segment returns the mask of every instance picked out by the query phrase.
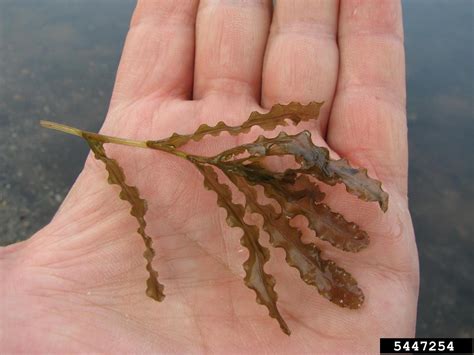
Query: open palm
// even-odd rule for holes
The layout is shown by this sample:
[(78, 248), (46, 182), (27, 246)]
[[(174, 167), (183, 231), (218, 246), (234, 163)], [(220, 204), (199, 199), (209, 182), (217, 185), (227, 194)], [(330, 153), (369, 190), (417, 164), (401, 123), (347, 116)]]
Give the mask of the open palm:
[[(91, 157), (54, 219), (28, 241), (1, 249), (0, 260), (3, 279), (0, 341), (7, 351), (77, 351), (163, 353), (203, 352), (232, 353), (377, 352), (379, 337), (412, 336), (415, 326), (418, 289), (418, 259), (407, 201), (407, 157), (403, 36), (399, 1), (319, 1), (277, 1), (272, 17), (271, 1), (226, 2), (204, 1), (180, 1), (140, 2), (135, 12), (122, 57), (110, 108), (101, 133), (142, 140), (164, 138), (175, 132), (190, 133), (201, 123), (213, 124), (220, 120), (233, 125), (243, 122), (253, 110), (263, 111), (275, 103), (325, 101), (319, 120), (307, 126), (317, 144), (329, 147), (332, 155), (347, 157), (354, 166), (366, 166), (371, 176), (380, 180), (390, 196), (389, 210), (384, 215), (375, 203), (364, 203), (347, 194), (342, 187), (326, 188), (328, 205), (365, 229), (372, 240), (368, 248), (358, 253), (345, 253), (319, 242), (325, 254), (354, 275), (367, 298), (358, 311), (336, 307), (299, 279), (297, 270), (286, 265), (282, 249), (274, 249), (266, 270), (277, 278), (278, 305), (293, 334), (286, 337), (266, 309), (255, 302), (255, 293), (244, 286), (242, 265), (248, 255), (239, 242), (242, 231), (226, 226), (225, 211), (217, 207), (215, 194), (204, 189), (199, 172), (187, 162), (161, 152), (108, 145), (107, 150), (124, 168), (128, 183), (137, 186), (148, 201), (148, 233), (153, 236), (160, 282), (165, 285), (166, 299), (160, 304), (146, 297), (143, 246), (126, 203), (117, 199), (117, 188), (107, 184), (103, 165)], [(206, 156), (240, 143), (242, 139), (225, 135), (186, 145), (183, 149)], [(254, 130), (247, 137), (250, 141), (260, 131)]]

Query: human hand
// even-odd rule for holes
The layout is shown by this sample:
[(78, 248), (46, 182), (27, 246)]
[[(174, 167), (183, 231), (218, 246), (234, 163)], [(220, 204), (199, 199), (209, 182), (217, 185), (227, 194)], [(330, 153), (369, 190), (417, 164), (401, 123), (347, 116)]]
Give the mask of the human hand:
[[(234, 2), (180, 1), (140, 2), (134, 15), (121, 60), (110, 108), (101, 133), (143, 140), (163, 138), (174, 132), (190, 133), (201, 123), (213, 124), (220, 120), (236, 125), (246, 119), (251, 111), (268, 108), (275, 103), (325, 101), (318, 121), (309, 126), (316, 144), (330, 147), (332, 155), (347, 157), (354, 166), (368, 167), (370, 176), (381, 180), (390, 197), (389, 209), (384, 215), (375, 203), (364, 203), (347, 194), (342, 187), (327, 189), (327, 204), (368, 231), (372, 244), (360, 253), (344, 253), (322, 243), (325, 254), (354, 275), (367, 298), (359, 311), (336, 307), (299, 279), (298, 271), (286, 265), (282, 252), (275, 249), (267, 270), (277, 278), (278, 306), (293, 332), (290, 338), (281, 333), (276, 321), (268, 316), (266, 308), (255, 304), (255, 293), (244, 286), (242, 264), (248, 255), (239, 244), (241, 230), (228, 228), (224, 220), (225, 212), (217, 207), (215, 194), (204, 189), (201, 176), (192, 165), (160, 152), (107, 145), (107, 151), (122, 164), (129, 183), (138, 187), (148, 202), (148, 233), (154, 237), (155, 265), (167, 296), (161, 304), (146, 297), (143, 246), (126, 203), (117, 199), (117, 189), (107, 184), (103, 165), (91, 157), (52, 222), (27, 241), (0, 250), (0, 272), (3, 280), (0, 342), (4, 351), (52, 352), (56, 351), (133, 352), (222, 352), (229, 353), (378, 352), (378, 337), (401, 337), (414, 335), (418, 289), (418, 259), (407, 199), (407, 157), (403, 33), (399, 1), (327, 1), (306, 2), (277, 1), (270, 33), (271, 1)], [(224, 136), (182, 148), (208, 155), (236, 144), (239, 138)]]

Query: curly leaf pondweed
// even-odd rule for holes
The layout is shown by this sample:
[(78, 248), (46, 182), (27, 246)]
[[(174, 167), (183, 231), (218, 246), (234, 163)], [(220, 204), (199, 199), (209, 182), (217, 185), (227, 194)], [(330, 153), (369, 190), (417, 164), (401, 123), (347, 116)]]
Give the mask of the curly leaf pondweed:
[[(248, 250), (249, 257), (243, 264), (245, 271), (244, 283), (256, 292), (257, 302), (266, 306), (271, 317), (276, 318), (285, 334), (291, 333), (277, 307), (277, 294), (274, 288), (276, 282), (273, 276), (265, 272), (264, 267), (270, 257), (270, 251), (259, 243), (259, 228), (244, 221), (246, 214), (255, 213), (263, 216), (263, 230), (269, 234), (271, 246), (285, 249), (287, 263), (298, 270), (303, 281), (315, 287), (322, 296), (341, 307), (359, 308), (364, 300), (364, 296), (356, 281), (348, 272), (321, 256), (321, 249), (313, 243), (303, 243), (301, 230), (289, 224), (291, 219), (299, 215), (304, 216), (308, 221), (308, 227), (315, 232), (317, 237), (344, 251), (357, 252), (368, 246), (369, 240), (367, 233), (322, 202), (325, 195), (310, 177), (329, 185), (344, 184), (347, 191), (364, 201), (377, 201), (384, 212), (388, 207), (388, 194), (382, 190), (380, 182), (369, 177), (366, 169), (351, 167), (346, 159), (334, 160), (330, 158), (328, 149), (314, 145), (309, 132), (305, 130), (293, 136), (281, 131), (275, 138), (261, 136), (252, 143), (237, 146), (210, 157), (194, 155), (178, 149), (191, 141), (200, 141), (207, 135), (216, 136), (223, 132), (235, 135), (247, 133), (254, 125), (270, 132), (279, 126), (296, 125), (303, 121), (317, 120), (322, 103), (312, 102), (306, 105), (293, 102), (287, 105), (276, 104), (268, 113), (252, 112), (247, 120), (238, 126), (229, 126), (221, 121), (214, 126), (203, 124), (192, 134), (173, 134), (169, 138), (152, 141), (139, 141), (103, 135), (47, 121), (41, 121), (42, 126), (85, 138), (96, 159), (104, 163), (109, 175), (108, 182), (120, 186), (120, 198), (129, 202), (131, 206), (131, 214), (138, 222), (138, 232), (146, 245), (145, 256), (149, 275), (146, 295), (158, 301), (164, 300), (163, 286), (157, 281), (158, 273), (152, 268), (152, 260), (155, 254), (152, 245), (152, 240), (145, 230), (146, 201), (140, 197), (137, 187), (126, 184), (124, 172), (117, 161), (106, 156), (104, 143), (120, 144), (163, 151), (187, 160), (195, 166), (203, 176), (205, 187), (217, 193), (217, 204), (227, 211), (227, 223), (242, 230), (241, 244)], [(265, 159), (270, 156), (292, 156), (299, 167), (276, 172), (265, 167)], [(216, 171), (221, 171), (226, 177), (245, 197), (245, 206), (233, 202), (231, 188), (219, 179)], [(273, 200), (281, 208), (278, 212), (273, 205), (259, 202), (256, 186), (261, 186), (267, 198)]]

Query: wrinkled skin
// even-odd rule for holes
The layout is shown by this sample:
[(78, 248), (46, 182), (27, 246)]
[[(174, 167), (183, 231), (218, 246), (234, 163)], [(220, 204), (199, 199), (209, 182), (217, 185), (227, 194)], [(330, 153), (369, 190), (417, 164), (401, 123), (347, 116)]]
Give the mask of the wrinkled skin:
[[(0, 341), (3, 352), (98, 352), (231, 353), (378, 352), (378, 337), (414, 336), (418, 290), (418, 259), (407, 199), (407, 156), (403, 36), (399, 1), (318, 1), (278, 1), (272, 17), (271, 5), (252, 0), (240, 5), (228, 0), (219, 5), (209, 1), (163, 1), (138, 4), (126, 42), (109, 111), (101, 133), (138, 139), (159, 139), (176, 132), (189, 133), (201, 123), (215, 123), (221, 119), (232, 125), (244, 121), (252, 110), (263, 110), (277, 102), (325, 100), (319, 121), (296, 129), (309, 128), (316, 144), (330, 147), (333, 157), (344, 156), (355, 166), (367, 166), (370, 175), (382, 181), (390, 197), (388, 212), (383, 214), (375, 203), (365, 203), (346, 193), (341, 186), (326, 189), (328, 205), (365, 229), (372, 239), (368, 248), (358, 253), (345, 253), (320, 242), (325, 254), (354, 275), (367, 298), (359, 311), (340, 308), (321, 297), (316, 290), (300, 280), (296, 270), (287, 266), (281, 250), (274, 250), (267, 271), (276, 276), (280, 310), (292, 331), (290, 338), (282, 333), (275, 320), (268, 317), (266, 308), (255, 302), (255, 293), (244, 286), (242, 264), (248, 255), (239, 244), (241, 230), (228, 228), (224, 220), (225, 212), (217, 207), (215, 194), (203, 188), (200, 173), (188, 162), (161, 152), (108, 145), (108, 152), (122, 164), (130, 184), (137, 185), (149, 204), (148, 225), (157, 253), (155, 264), (167, 296), (162, 304), (145, 297), (144, 247), (126, 203), (117, 198), (117, 188), (107, 184), (103, 164), (89, 157), (82, 172), (52, 221), (27, 241), (0, 249), (2, 294)], [(182, 147), (197, 153), (210, 154), (244, 141), (224, 134)], [(254, 131), (247, 136), (250, 141), (260, 132)]]

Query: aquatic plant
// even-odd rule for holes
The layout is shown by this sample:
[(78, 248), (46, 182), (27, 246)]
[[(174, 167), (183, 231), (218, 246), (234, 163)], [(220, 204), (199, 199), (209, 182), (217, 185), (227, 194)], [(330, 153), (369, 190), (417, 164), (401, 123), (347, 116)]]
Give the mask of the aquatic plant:
[[(380, 182), (369, 177), (366, 169), (352, 167), (346, 159), (331, 160), (328, 149), (314, 145), (310, 133), (306, 130), (294, 135), (281, 132), (275, 138), (258, 137), (254, 142), (237, 146), (210, 157), (195, 155), (179, 149), (191, 140), (199, 141), (208, 135), (216, 136), (223, 132), (235, 135), (247, 133), (256, 125), (269, 132), (279, 126), (296, 125), (303, 121), (317, 120), (322, 103), (312, 102), (306, 105), (293, 102), (287, 105), (276, 104), (266, 113), (252, 112), (247, 120), (238, 126), (229, 126), (221, 121), (214, 126), (202, 125), (192, 134), (185, 135), (175, 133), (168, 138), (154, 141), (139, 141), (103, 135), (47, 121), (41, 121), (42, 126), (79, 136), (86, 140), (96, 159), (103, 162), (108, 172), (108, 182), (119, 186), (121, 199), (130, 202), (131, 214), (138, 222), (138, 232), (145, 244), (146, 267), (149, 274), (146, 295), (158, 301), (164, 300), (164, 286), (158, 282), (158, 274), (151, 265), (155, 252), (152, 246), (152, 238), (147, 234), (145, 217), (147, 209), (146, 201), (140, 197), (137, 187), (128, 185), (123, 170), (117, 161), (108, 157), (104, 148), (105, 143), (120, 144), (163, 151), (189, 161), (199, 170), (203, 177), (205, 187), (217, 193), (217, 204), (226, 210), (228, 226), (242, 229), (241, 243), (248, 251), (248, 258), (243, 265), (245, 272), (244, 283), (256, 292), (257, 302), (266, 306), (271, 317), (275, 318), (284, 332), (289, 335), (290, 331), (277, 307), (277, 294), (274, 289), (275, 281), (273, 276), (265, 272), (264, 267), (270, 257), (270, 251), (259, 242), (260, 234), (259, 228), (244, 221), (246, 214), (257, 213), (263, 217), (263, 230), (269, 234), (271, 246), (285, 249), (287, 263), (298, 270), (303, 281), (316, 288), (321, 295), (339, 306), (355, 309), (360, 307), (364, 300), (364, 295), (353, 276), (332, 261), (321, 257), (321, 249), (313, 243), (303, 243), (301, 230), (289, 224), (294, 217), (302, 214), (308, 221), (308, 227), (314, 231), (317, 237), (346, 252), (357, 252), (368, 246), (369, 240), (367, 233), (354, 223), (350, 222), (323, 202), (325, 195), (319, 188), (316, 181), (331, 185), (344, 184), (347, 191), (362, 200), (378, 202), (384, 212), (388, 207), (388, 194), (382, 190)], [(266, 159), (272, 156), (293, 156), (297, 167), (275, 172), (267, 167)], [(233, 202), (229, 181), (245, 196), (245, 206)], [(256, 186), (261, 186), (267, 198), (271, 199), (275, 204), (264, 204), (259, 201)], [(218, 170), (226, 177), (226, 183), (219, 178)]]

